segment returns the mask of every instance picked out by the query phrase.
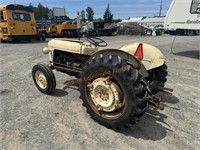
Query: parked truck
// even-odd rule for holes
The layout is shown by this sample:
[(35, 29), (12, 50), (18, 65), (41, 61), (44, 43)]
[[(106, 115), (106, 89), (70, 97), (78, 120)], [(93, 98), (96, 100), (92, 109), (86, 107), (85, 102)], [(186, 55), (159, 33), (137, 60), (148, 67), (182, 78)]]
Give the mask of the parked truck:
[(77, 26), (76, 22), (69, 21), (65, 21), (59, 24), (53, 23), (51, 23), (48, 27), (47, 25), (46, 31), (49, 37), (64, 37), (77, 38), (78, 36), (77, 30)]
[(168, 30), (170, 35), (178, 35), (176, 34), (183, 35), (196, 35), (200, 33), (200, 0), (173, 0), (169, 8), (165, 18), (164, 26), (166, 30)]
[(118, 27), (111, 24), (109, 25), (104, 22), (86, 22), (86, 23), (82, 25), (81, 32), (82, 34), (86, 34), (86, 33), (90, 35), (91, 36), (109, 36), (113, 35), (117, 33)]

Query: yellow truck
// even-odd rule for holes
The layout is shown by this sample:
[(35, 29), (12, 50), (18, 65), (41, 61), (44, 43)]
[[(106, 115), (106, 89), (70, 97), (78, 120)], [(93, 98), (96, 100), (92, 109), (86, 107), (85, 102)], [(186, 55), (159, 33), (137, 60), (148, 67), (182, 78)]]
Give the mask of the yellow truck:
[(76, 38), (78, 37), (77, 28), (77, 23), (70, 21), (65, 21), (59, 24), (54, 23), (49, 25), (50, 26), (47, 26), (46, 32), (48, 33), (49, 37), (65, 37)]
[[(33, 10), (29, 7), (23, 5), (15, 4), (9, 4), (7, 5), (0, 5), (0, 13), (1, 17), (0, 24), (0, 40), (3, 41), (14, 41), (27, 40), (36, 39), (40, 38), (40, 37), (37, 32), (36, 26), (36, 22)], [(43, 37), (43, 41), (45, 38), (46, 37)]]

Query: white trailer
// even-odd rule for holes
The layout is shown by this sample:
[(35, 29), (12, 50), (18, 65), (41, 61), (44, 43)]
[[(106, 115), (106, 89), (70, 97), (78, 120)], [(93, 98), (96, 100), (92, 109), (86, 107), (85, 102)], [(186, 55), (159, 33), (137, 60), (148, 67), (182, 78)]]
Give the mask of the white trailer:
[(170, 35), (178, 35), (176, 34), (184, 35), (199, 34), (200, 28), (200, 0), (173, 0), (170, 6), (166, 15), (164, 24), (164, 28), (169, 31)]

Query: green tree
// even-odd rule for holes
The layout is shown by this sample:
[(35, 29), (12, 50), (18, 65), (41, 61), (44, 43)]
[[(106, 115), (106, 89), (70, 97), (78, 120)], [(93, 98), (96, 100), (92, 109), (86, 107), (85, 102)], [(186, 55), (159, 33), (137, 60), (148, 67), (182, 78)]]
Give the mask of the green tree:
[(110, 10), (109, 5), (109, 3), (106, 9), (103, 17), (105, 22), (107, 23), (111, 23), (113, 20), (113, 15)]
[(37, 9), (38, 14), (37, 15), (39, 16), (36, 16), (40, 19), (47, 19), (48, 18), (49, 10), (48, 8), (43, 6), (43, 5), (39, 3)]
[(34, 7), (30, 2), (29, 7), (33, 9), (35, 17), (35, 19), (38, 19), (36, 20), (41, 19), (48, 19), (49, 17), (49, 13), (50, 11), (48, 7), (44, 7), (43, 5), (39, 3), (37, 7)]
[(120, 19), (113, 19), (113, 22), (116, 23), (123, 21)]
[(81, 21), (85, 22), (86, 21), (85, 14), (85, 10), (82, 10), (81, 13)]
[[(53, 19), (53, 9), (48, 9), (50, 8), (43, 6), (40, 2), (37, 7), (34, 7), (30, 2), (29, 6), (32, 10), (33, 9), (35, 17), (36, 20), (45, 19), (49, 19), (49, 18)], [(67, 16), (64, 16), (63, 18), (64, 20), (68, 20), (71, 19)]]
[(95, 22), (102, 22), (104, 20), (102, 18), (99, 18), (95, 19)]
[(35, 8), (32, 4), (31, 2), (28, 7), (30, 7), (34, 12), (35, 20), (36, 18), (36, 13)]
[(33, 10), (34, 7), (31, 2), (28, 7), (29, 7)]
[(87, 7), (86, 11), (87, 13), (86, 14), (87, 18), (89, 21), (93, 21), (94, 12), (92, 8), (91, 7)]

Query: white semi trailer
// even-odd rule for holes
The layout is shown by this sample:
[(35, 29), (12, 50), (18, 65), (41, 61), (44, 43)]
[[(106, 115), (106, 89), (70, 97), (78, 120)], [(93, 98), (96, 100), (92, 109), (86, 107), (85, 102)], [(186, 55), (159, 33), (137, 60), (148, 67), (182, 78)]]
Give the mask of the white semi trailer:
[(164, 26), (167, 31), (169, 31), (169, 34), (172, 35), (178, 35), (176, 34), (184, 35), (199, 34), (200, 32), (200, 0), (173, 0), (169, 8), (165, 18)]

